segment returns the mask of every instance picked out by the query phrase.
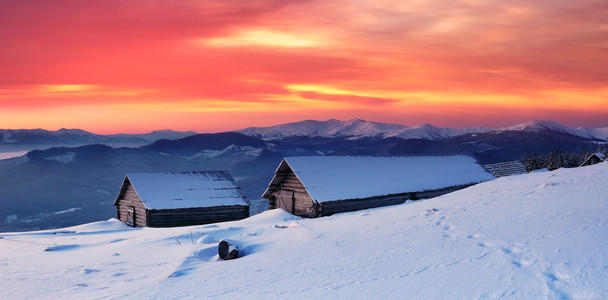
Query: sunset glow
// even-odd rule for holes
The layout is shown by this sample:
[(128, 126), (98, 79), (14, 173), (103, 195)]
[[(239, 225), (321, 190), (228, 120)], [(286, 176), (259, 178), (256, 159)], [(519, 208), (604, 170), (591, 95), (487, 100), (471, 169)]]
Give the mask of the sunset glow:
[(606, 127), (608, 123), (608, 3), (604, 1), (397, 1), (387, 0), (337, 1), (124, 1), (120, 0), (88, 1), (0, 1), (0, 128), (79, 128), (98, 133), (139, 132), (164, 129), (216, 132), (311, 119), (360, 119), (408, 125), (428, 124), (459, 128), (479, 126), (500, 127), (537, 119), (553, 120), (571, 126)]

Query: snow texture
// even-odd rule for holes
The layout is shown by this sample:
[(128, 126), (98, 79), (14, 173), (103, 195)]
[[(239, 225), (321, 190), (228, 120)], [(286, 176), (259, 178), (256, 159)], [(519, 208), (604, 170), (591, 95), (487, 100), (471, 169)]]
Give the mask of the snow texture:
[[(504, 177), (436, 198), (406, 203), (401, 205), (340, 214), (316, 219), (300, 219), (281, 210), (272, 210), (240, 221), (176, 228), (131, 228), (115, 219), (56, 230), (0, 234), (0, 299), (322, 299), (608, 299), (608, 184), (608, 162), (592, 166)], [(227, 238), (238, 244), (241, 258), (227, 261), (219, 260), (217, 252), (218, 242)]]
[(229, 173), (225, 171), (202, 171), (196, 172), (154, 173), (136, 173), (128, 174), (127, 177), (133, 186), (139, 197), (148, 209), (169, 209), (241, 205), (248, 205), (246, 198)]
[(494, 179), (494, 177), (478, 164), (472, 157), (463, 155), (456, 155), (452, 156), (421, 156), (399, 157), (359, 157), (337, 156), (291, 157), (284, 159), (306, 188), (310, 196), (319, 203), (330, 201), (349, 199), (357, 199), (403, 193), (427, 191), (456, 186), (471, 184)]

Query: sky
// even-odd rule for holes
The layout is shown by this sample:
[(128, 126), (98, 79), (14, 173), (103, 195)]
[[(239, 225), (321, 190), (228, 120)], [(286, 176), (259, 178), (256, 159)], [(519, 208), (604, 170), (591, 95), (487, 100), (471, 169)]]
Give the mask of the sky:
[(498, 128), (532, 120), (552, 120), (571, 126), (608, 127), (608, 2), (601, 0), (580, 0), (447, 1), (431, 0), (395, 1), (382, 0), (258, 1), (58, 0), (54, 1), (0, 0), (0, 128), (42, 128), (46, 129), (79, 128), (98, 133), (136, 133), (164, 129), (218, 132), (253, 126), (266, 126), (309, 119), (321, 120), (358, 118), (373, 121), (411, 125), (430, 123), (436, 126), (459, 128), (482, 126)]

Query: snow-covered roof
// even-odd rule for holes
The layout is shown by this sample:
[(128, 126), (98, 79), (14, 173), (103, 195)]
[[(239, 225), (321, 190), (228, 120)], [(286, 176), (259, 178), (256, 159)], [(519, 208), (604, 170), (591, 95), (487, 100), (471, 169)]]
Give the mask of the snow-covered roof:
[(127, 174), (121, 190), (121, 195), (126, 184), (130, 182), (141, 200), (148, 209), (172, 209), (202, 207), (228, 206), (237, 205), (249, 205), (246, 197), (237, 185), (231, 175), (225, 171), (193, 171), (191, 172), (155, 173), (135, 173)]
[(493, 175), (497, 177), (510, 176), (515, 175), (526, 174), (526, 169), (521, 161), (512, 161), (506, 162), (499, 163), (482, 165), (487, 170)]
[[(291, 169), (303, 184), (311, 197), (318, 202), (323, 202), (350, 199), (358, 199), (386, 195), (434, 190), (449, 187), (476, 183), (496, 178), (482, 168), (473, 157), (462, 155), (452, 156), (420, 156), (398, 157), (368, 157), (334, 156), (286, 157), (277, 170), (277, 174)], [(281, 180), (280, 176), (276, 175), (264, 195), (268, 197)]]
[(602, 153), (594, 153), (594, 155), (598, 157), (600, 160), (605, 161), (607, 160), (606, 156)]
[(599, 153), (594, 153), (589, 156), (579, 167), (580, 167), (592, 164), (597, 163), (594, 158), (596, 158), (600, 162), (604, 162), (608, 160), (604, 154), (597, 152)]

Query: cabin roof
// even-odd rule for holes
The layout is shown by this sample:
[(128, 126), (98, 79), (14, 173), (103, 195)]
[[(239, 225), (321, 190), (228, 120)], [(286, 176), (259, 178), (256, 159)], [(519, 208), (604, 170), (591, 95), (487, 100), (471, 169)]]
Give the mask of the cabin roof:
[(194, 171), (190, 172), (154, 173), (135, 173), (127, 174), (117, 200), (121, 197), (130, 182), (141, 200), (148, 209), (172, 209), (202, 207), (229, 206), (238, 205), (249, 205), (248, 200), (229, 173), (225, 171)]
[(483, 166), (486, 170), (496, 177), (510, 176), (515, 175), (526, 174), (526, 169), (521, 161), (511, 161), (509, 162), (504, 162), (492, 164), (487, 164)]
[(350, 199), (357, 199), (403, 193), (427, 191), (462, 185), (471, 184), (496, 178), (480, 166), (474, 158), (464, 155), (453, 155), (451, 156), (419, 156), (397, 157), (374, 157), (328, 156), (294, 157), (284, 158), (263, 197), (268, 197), (278, 186), (283, 179), (283, 175), (291, 169), (302, 183), (314, 201), (323, 202)]
[(601, 161), (599, 162), (604, 162), (608, 160), (604, 154), (597, 152), (599, 153), (594, 153), (589, 156), (579, 167), (582, 166), (588, 165), (589, 162), (595, 157)]
[(606, 156), (602, 153), (594, 153), (593, 155), (597, 156), (600, 160), (605, 161), (607, 160)]

